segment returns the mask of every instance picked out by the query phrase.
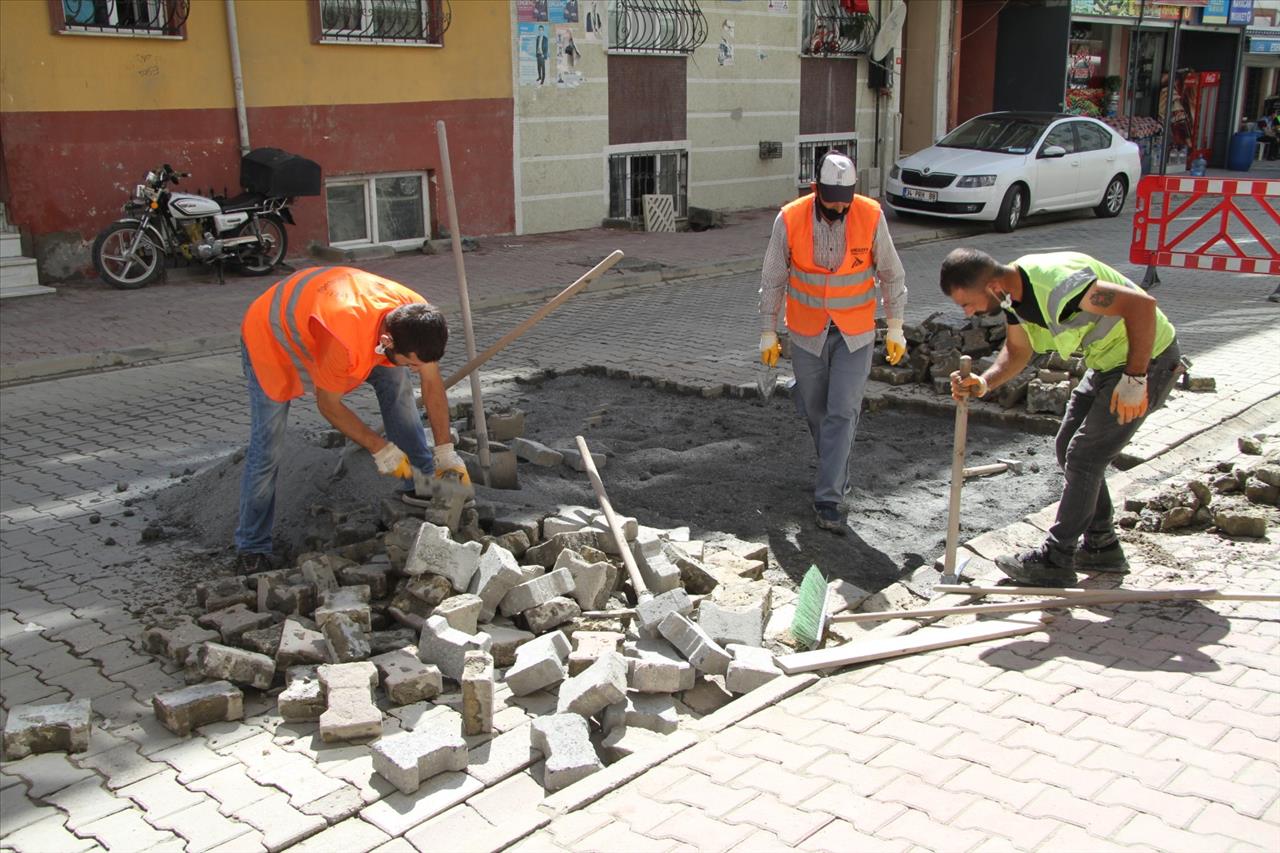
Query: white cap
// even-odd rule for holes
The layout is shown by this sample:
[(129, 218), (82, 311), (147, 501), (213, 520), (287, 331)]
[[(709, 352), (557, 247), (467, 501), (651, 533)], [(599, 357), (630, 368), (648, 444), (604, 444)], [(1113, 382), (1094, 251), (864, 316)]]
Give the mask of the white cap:
[(835, 152), (829, 152), (822, 157), (817, 177), (818, 191), (823, 200), (832, 203), (848, 203), (852, 201), (856, 179), (856, 171), (851, 158)]

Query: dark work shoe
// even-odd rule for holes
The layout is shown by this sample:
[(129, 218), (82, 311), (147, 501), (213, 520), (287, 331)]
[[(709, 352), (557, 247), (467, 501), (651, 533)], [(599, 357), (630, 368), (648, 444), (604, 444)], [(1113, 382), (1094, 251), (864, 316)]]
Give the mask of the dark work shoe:
[(1119, 541), (1114, 541), (1110, 544), (1102, 547), (1091, 547), (1087, 543), (1077, 550), (1074, 560), (1074, 566), (1077, 571), (1087, 571), (1104, 572), (1118, 574), (1127, 574), (1129, 570), (1126, 558)]
[(828, 502), (818, 502), (814, 504), (816, 525), (820, 528), (842, 536), (846, 533), (844, 518), (837, 504)]
[(1076, 574), (1071, 565), (1071, 558), (1064, 558), (1054, 553), (1046, 543), (1035, 549), (1014, 555), (1004, 555), (996, 558), (997, 567), (1008, 576), (1020, 584), (1030, 586), (1063, 588), (1073, 586), (1076, 582)]
[(239, 552), (234, 563), (234, 570), (236, 575), (250, 575), (273, 570), (274, 566), (269, 554), (261, 553)]

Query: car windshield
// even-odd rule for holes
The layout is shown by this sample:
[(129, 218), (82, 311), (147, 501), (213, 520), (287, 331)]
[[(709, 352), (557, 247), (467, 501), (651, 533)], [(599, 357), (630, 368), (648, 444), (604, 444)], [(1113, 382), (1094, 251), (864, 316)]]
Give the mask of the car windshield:
[(1013, 154), (1024, 154), (1030, 151), (1049, 123), (1048, 119), (1021, 117), (984, 116), (972, 119), (953, 131), (937, 143), (938, 147), (956, 148)]

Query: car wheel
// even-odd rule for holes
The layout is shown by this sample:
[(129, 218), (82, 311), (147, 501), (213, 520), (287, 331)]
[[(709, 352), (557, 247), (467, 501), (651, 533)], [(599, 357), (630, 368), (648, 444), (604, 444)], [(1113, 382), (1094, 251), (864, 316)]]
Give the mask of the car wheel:
[(1127, 193), (1127, 185), (1125, 179), (1118, 175), (1111, 179), (1104, 193), (1102, 200), (1093, 210), (1096, 217), (1103, 218), (1111, 218), (1117, 216), (1123, 208)]
[(994, 225), (996, 232), (1007, 233), (1014, 231), (1020, 224), (1026, 212), (1027, 202), (1026, 188), (1021, 185), (1013, 185), (1007, 191), (1000, 206)]

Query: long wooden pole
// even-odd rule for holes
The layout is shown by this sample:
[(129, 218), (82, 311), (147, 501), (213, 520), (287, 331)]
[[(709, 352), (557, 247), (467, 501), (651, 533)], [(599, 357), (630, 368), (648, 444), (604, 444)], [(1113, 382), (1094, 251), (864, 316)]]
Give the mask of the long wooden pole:
[[(445, 123), (442, 119), (436, 122), (441, 161), (441, 170), (444, 181), (446, 204), (449, 215), (451, 243), (454, 256), (468, 360), (476, 358), (476, 350), (461, 241), (461, 226), (458, 218)], [(479, 373), (471, 372), (471, 382), (473, 418), (478, 448), (478, 457), (484, 484), (489, 485), (490, 454)]]
[(583, 460), (585, 469), (609, 526), (639, 601), (651, 597), (626, 539), (625, 535), (609, 500), (584, 438), (579, 435), (575, 440)]
[(973, 596), (1016, 596), (1091, 597), (1103, 594), (1116, 599), (1149, 600), (1154, 595), (1167, 599), (1261, 601), (1280, 601), (1280, 593), (1259, 592), (1235, 590), (1225, 590), (1203, 587), (1144, 590), (1119, 588), (1111, 589), (1060, 588), (1044, 587), (996, 586), (985, 587), (961, 584), (951, 585), (938, 584), (933, 587), (936, 592), (954, 593)]
[(598, 264), (555, 296), (528, 318), (479, 355), (472, 358), (447, 379), (444, 384), (447, 390), (522, 335), (566, 300), (584, 288), (589, 283), (602, 275), (624, 257), (622, 250), (615, 250)]
[[(950, 492), (948, 510), (948, 523), (944, 556), (944, 569), (942, 575), (943, 581), (952, 582), (959, 579), (955, 569), (956, 555), (958, 543), (960, 502), (967, 435), (967, 415), (968, 393), (957, 402), (954, 429)], [(969, 378), (972, 361), (970, 356), (961, 356), (959, 371), (962, 378)]]

